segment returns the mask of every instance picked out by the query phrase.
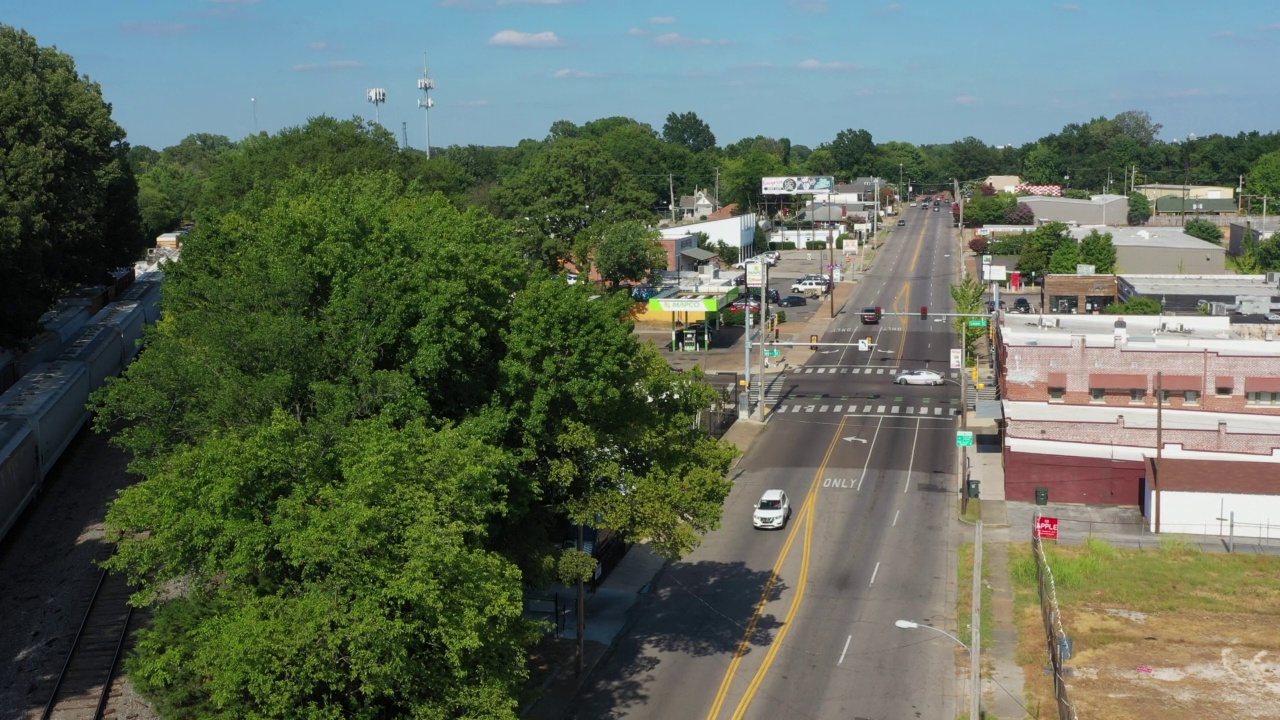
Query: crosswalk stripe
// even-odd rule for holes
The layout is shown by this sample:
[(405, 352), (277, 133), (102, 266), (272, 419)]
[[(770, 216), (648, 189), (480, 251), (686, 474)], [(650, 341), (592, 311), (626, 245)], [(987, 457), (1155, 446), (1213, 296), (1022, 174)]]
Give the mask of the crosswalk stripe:
[(843, 374), (847, 373), (848, 372), (848, 368), (842, 367), (840, 369), (840, 373)]
[(819, 408), (818, 412), (825, 412), (829, 409), (829, 405), (823, 405)]
[(909, 406), (905, 408), (906, 414), (914, 414), (915, 408), (911, 406)]
[(862, 412), (867, 413), (865, 412), (870, 412), (871, 408), (871, 405), (867, 405), (862, 408)]
[(891, 409), (891, 414), (895, 414), (899, 413), (900, 409), (900, 406), (893, 406)]
[(884, 413), (886, 408), (884, 405), (881, 405), (877, 407), (876, 412), (878, 414), (882, 414)]
[(841, 412), (843, 406), (839, 405), (836, 405), (833, 410), (834, 412), (839, 413)]
[(882, 374), (884, 373), (884, 369), (882, 368), (877, 368), (876, 370), (876, 374)]
[(941, 415), (942, 411), (942, 407), (935, 407), (934, 410), (935, 410), (934, 414), (937, 415)]

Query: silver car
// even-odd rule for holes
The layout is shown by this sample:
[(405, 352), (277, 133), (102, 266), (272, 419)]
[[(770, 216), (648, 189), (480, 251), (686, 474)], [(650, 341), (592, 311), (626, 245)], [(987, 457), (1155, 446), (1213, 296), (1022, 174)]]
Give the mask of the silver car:
[(901, 373), (895, 379), (895, 384), (906, 385), (942, 385), (945, 381), (941, 374), (935, 371), (929, 370), (913, 370)]

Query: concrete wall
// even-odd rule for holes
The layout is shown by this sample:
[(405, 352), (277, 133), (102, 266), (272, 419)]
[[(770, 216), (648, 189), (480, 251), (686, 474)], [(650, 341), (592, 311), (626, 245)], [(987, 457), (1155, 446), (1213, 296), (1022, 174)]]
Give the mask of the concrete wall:
[(1208, 492), (1181, 492), (1161, 491), (1160, 496), (1160, 531), (1164, 532), (1227, 536), (1229, 524), (1216, 518), (1229, 518), (1231, 511), (1235, 513), (1234, 536), (1253, 538), (1280, 538), (1280, 495), (1251, 495)]
[(1010, 450), (1006, 446), (1004, 450), (1005, 464), (1005, 494), (1008, 501), (1035, 502), (1035, 487), (1049, 487), (1049, 501), (1053, 503), (1079, 503), (1099, 505), (1138, 505), (1140, 501), (1141, 478), (1145, 476), (1144, 464), (1139, 461), (1120, 461), (1098, 458), (1030, 454)]
[(1226, 274), (1225, 247), (1209, 246), (1203, 249), (1169, 248), (1161, 248), (1145, 246), (1130, 246), (1116, 244), (1116, 272), (1135, 274), (1160, 274), (1217, 275)]

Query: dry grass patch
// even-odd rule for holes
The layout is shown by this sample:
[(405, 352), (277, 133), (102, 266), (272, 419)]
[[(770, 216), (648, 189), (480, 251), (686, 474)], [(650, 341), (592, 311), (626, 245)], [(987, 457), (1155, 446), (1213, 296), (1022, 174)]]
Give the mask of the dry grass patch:
[[(1069, 694), (1081, 718), (1188, 720), (1207, 718), (1277, 718), (1280, 710), (1280, 559), (1260, 556), (1205, 554), (1186, 544), (1166, 543), (1157, 551), (1117, 549), (1096, 540), (1083, 547), (1049, 547), (1048, 556), (1056, 578), (1063, 625), (1074, 642), (1075, 656), (1065, 664), (1074, 672), (1068, 679)], [(1056, 717), (1052, 680), (1045, 673), (1047, 654), (1035, 583), (1035, 568), (1028, 543), (1009, 548), (1019, 626), (1019, 661), (1026, 675), (1026, 692), (1032, 717)]]

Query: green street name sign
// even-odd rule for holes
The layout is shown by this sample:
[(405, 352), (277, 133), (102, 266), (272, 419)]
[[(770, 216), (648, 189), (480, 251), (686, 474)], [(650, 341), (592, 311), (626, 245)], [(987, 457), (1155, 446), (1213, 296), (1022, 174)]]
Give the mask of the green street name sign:
[(765, 357), (778, 357), (780, 354), (780, 350), (772, 349), (765, 349)]
[(970, 319), (967, 324), (971, 327), (985, 327), (988, 325), (988, 321), (984, 319)]
[(974, 435), (972, 431), (957, 431), (956, 440), (956, 447), (972, 447), (974, 444)]

